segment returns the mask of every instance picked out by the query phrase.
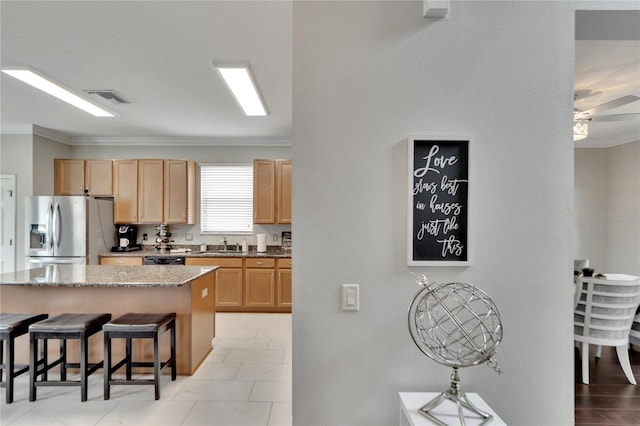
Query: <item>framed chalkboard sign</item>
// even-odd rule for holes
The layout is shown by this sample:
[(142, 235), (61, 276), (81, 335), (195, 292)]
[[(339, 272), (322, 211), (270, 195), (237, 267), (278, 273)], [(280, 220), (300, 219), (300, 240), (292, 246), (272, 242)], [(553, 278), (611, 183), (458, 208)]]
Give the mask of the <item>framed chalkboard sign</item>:
[(469, 139), (445, 138), (410, 138), (408, 149), (408, 214), (407, 259), (408, 265), (453, 266), (465, 266), (471, 264), (469, 222), (470, 154)]

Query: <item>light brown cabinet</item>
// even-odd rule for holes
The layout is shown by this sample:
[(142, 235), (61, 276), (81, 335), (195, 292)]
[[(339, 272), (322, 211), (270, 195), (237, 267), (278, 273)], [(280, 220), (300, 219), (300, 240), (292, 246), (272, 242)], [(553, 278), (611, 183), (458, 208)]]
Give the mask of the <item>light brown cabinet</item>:
[(276, 211), (277, 223), (282, 224), (292, 224), (292, 164), (291, 160), (278, 160), (276, 163), (276, 198), (278, 203)]
[(186, 257), (185, 265), (200, 266), (210, 266), (217, 265), (215, 295), (216, 311), (223, 312), (291, 312), (291, 259), (262, 257), (257, 258), (249, 257)]
[(194, 161), (184, 160), (142, 159), (138, 160), (114, 160), (114, 223), (143, 223), (158, 224), (162, 223), (179, 224), (195, 224), (195, 165)]
[(156, 224), (163, 223), (163, 215), (164, 205), (163, 201), (164, 187), (164, 160), (138, 160), (138, 223), (154, 223)]
[(292, 304), (292, 282), (291, 259), (282, 259), (282, 258), (277, 261), (278, 268), (277, 273), (276, 302), (276, 308), (291, 308)]
[(90, 196), (113, 196), (113, 164), (112, 160), (93, 160), (71, 159), (54, 159), (54, 195), (84, 195), (86, 190)]
[(128, 257), (106, 256), (101, 256), (99, 262), (100, 265), (132, 265), (137, 266), (143, 265), (143, 257)]
[(194, 258), (188, 257), (184, 260), (186, 265), (199, 266), (207, 266), (216, 265), (220, 267), (215, 271), (215, 292), (216, 310), (221, 312), (228, 311), (240, 311), (243, 305), (243, 258)]
[(291, 224), (291, 192), (292, 164), (291, 160), (265, 160), (259, 159), (254, 161), (254, 223), (263, 224)]
[(114, 160), (114, 223), (119, 224), (123, 224), (138, 223), (138, 160)]
[(271, 308), (275, 307), (275, 295), (276, 291), (275, 280), (275, 259), (271, 258), (247, 258), (245, 261), (245, 285), (244, 306), (248, 308)]
[(193, 161), (175, 160), (165, 160), (164, 167), (164, 223), (170, 224), (177, 223), (186, 223), (191, 224), (195, 223), (195, 165)]

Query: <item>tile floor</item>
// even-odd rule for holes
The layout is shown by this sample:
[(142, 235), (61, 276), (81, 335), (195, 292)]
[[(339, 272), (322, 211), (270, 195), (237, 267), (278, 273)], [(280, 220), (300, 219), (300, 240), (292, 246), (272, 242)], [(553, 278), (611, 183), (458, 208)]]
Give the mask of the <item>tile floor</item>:
[(291, 314), (217, 313), (216, 336), (212, 352), (193, 376), (180, 376), (172, 383), (169, 376), (163, 375), (160, 401), (154, 401), (153, 386), (112, 386), (110, 401), (103, 400), (101, 370), (90, 377), (89, 400), (81, 404), (79, 387), (40, 387), (37, 402), (28, 402), (28, 377), (24, 374), (17, 380), (13, 404), (5, 404), (5, 389), (0, 390), (0, 425), (135, 425), (139, 426), (180, 425), (291, 425), (292, 372), (291, 367)]

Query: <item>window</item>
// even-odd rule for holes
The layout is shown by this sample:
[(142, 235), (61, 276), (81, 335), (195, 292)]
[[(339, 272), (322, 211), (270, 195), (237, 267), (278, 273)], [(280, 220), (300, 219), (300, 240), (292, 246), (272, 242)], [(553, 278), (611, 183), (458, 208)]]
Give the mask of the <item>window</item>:
[(200, 164), (201, 175), (200, 179), (201, 183), (201, 234), (251, 234), (253, 230), (253, 164)]

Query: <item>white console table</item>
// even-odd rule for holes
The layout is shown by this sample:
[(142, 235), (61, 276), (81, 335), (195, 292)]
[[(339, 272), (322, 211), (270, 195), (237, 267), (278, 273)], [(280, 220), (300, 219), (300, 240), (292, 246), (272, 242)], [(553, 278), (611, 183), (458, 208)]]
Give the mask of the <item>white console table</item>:
[[(428, 402), (436, 398), (439, 392), (399, 392), (399, 402), (400, 406), (399, 421), (400, 426), (434, 425), (434, 423), (426, 417), (420, 414), (418, 410)], [(446, 400), (430, 413), (440, 420), (452, 426), (460, 424), (457, 408), (454, 402)], [(492, 420), (486, 425), (495, 426), (505, 426), (505, 424), (500, 418), (477, 393), (466, 393), (467, 396), (471, 403), (481, 410), (493, 416)], [(481, 424), (482, 420), (479, 416), (473, 415), (465, 410), (465, 424), (468, 426), (473, 426)]]

